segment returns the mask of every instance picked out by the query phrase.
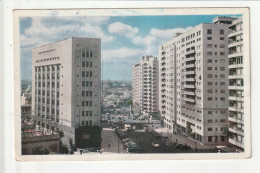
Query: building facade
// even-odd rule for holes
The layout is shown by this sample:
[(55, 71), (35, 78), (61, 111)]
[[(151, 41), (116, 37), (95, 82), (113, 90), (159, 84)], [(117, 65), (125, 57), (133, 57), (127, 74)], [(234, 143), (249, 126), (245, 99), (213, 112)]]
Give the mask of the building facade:
[(229, 60), (229, 77), (228, 75), (229, 83), (229, 118), (228, 116), (229, 124), (229, 130), (230, 134), (229, 141), (230, 143), (239, 147), (243, 149), (244, 147), (244, 95), (243, 64), (243, 22), (242, 17), (238, 19), (233, 21), (231, 25), (229, 26), (230, 32), (228, 36), (229, 40), (229, 46), (228, 44), (229, 52), (228, 58)]
[[(167, 42), (160, 46), (159, 50), (160, 70), (160, 88), (159, 92), (160, 102), (160, 113), (164, 120), (164, 126), (173, 131), (193, 138), (203, 144), (209, 144), (214, 145), (227, 143), (227, 139), (223, 132), (223, 128), (228, 127), (228, 46), (227, 42), (228, 36), (228, 28), (229, 24), (224, 23), (223, 16), (219, 22), (218, 18), (213, 20), (214, 23), (209, 23), (201, 24), (193, 28), (188, 30), (184, 33), (178, 33), (173, 40)], [(228, 22), (235, 18), (226, 18)]]
[(136, 64), (133, 67), (133, 104), (134, 106), (138, 106), (140, 110), (143, 114), (147, 115), (151, 113), (155, 113), (158, 112), (158, 104), (159, 106), (158, 99), (158, 91), (159, 87), (158, 76), (158, 61), (156, 57), (150, 56), (143, 56), (141, 60)]
[(55, 131), (59, 129), (64, 132), (64, 136), (63, 141), (67, 144), (75, 143), (75, 129), (81, 126), (95, 126), (100, 124), (100, 115), (101, 71), (101, 40), (92, 38), (79, 38), (73, 37), (64, 40), (38, 47), (32, 50), (32, 74), (33, 78), (32, 83), (32, 115), (36, 122), (37, 126)]

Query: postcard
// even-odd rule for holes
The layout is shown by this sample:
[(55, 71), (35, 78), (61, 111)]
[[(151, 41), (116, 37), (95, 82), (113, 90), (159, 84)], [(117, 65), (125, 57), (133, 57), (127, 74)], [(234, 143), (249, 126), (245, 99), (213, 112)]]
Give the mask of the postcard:
[(215, 159), (243, 159), (251, 157), (250, 106), (250, 60), (249, 27), (249, 8), (144, 8), (142, 9), (81, 9), (13, 10), (14, 28), (14, 55), (15, 111), (15, 152), (17, 161), (53, 161), (132, 160)]

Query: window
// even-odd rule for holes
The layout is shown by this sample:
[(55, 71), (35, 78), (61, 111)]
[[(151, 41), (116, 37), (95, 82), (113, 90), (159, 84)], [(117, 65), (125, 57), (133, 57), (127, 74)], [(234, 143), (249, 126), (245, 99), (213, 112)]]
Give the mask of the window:
[(220, 82), (220, 85), (223, 86), (225, 85), (225, 82)]
[(221, 91), (220, 89), (220, 93), (223, 93), (221, 94), (225, 93), (225, 91), (223, 88)]
[(212, 86), (212, 82), (208, 82), (208, 86)]
[(82, 71), (82, 77), (85, 77), (85, 71)]
[(208, 128), (208, 131), (212, 131), (212, 128)]
[(207, 61), (208, 63), (212, 63), (212, 59), (208, 59)]
[(86, 115), (85, 114), (84, 110), (83, 112), (82, 110), (82, 116)]
[(221, 142), (224, 142), (225, 140), (225, 136), (221, 136)]
[(212, 113), (212, 111), (208, 111), (208, 114), (211, 115)]
[(207, 34), (212, 34), (212, 29), (207, 29)]
[(223, 63), (225, 62), (225, 59), (220, 59), (220, 62)]
[(212, 44), (207, 44), (207, 48), (212, 48)]
[(224, 30), (220, 30), (220, 34), (223, 35), (224, 35)]
[(207, 55), (212, 55), (212, 52), (207, 52)]
[(212, 142), (212, 136), (208, 136), (208, 142)]
[(220, 122), (223, 123), (227, 120), (224, 119), (221, 119)]
[(210, 120), (208, 120), (208, 123), (212, 123), (213, 122), (210, 118)]
[(225, 67), (220, 67), (221, 72), (222, 71), (225, 71)]
[(212, 78), (212, 74), (208, 74), (208, 78)]
[(225, 78), (225, 74), (220, 74), (220, 78)]
[(220, 97), (221, 101), (225, 101), (225, 97), (221, 97), (221, 99)]
[(225, 44), (220, 44), (220, 48), (225, 48)]
[(224, 56), (225, 54), (225, 52), (220, 52), (220, 55)]
[(220, 37), (220, 40), (224, 40), (224, 37)]
[(213, 91), (212, 90), (208, 90), (208, 93), (212, 93)]
[(212, 101), (212, 97), (208, 97), (208, 101)]
[(212, 70), (212, 67), (208, 67), (208, 70)]
[(85, 62), (83, 61), (82, 63), (82, 67), (85, 67)]
[(212, 37), (207, 37), (207, 40), (212, 40)]

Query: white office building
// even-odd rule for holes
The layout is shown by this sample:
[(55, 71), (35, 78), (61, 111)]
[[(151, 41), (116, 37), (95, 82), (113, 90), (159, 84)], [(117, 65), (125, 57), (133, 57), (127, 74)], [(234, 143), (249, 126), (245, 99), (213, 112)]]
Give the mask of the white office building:
[(65, 136), (62, 140), (68, 145), (71, 143), (75, 143), (75, 129), (81, 126), (95, 126), (100, 124), (100, 104), (101, 82), (100, 78), (101, 72), (101, 40), (92, 38), (79, 38), (73, 37), (71, 38), (41, 46), (33, 49), (32, 54), (32, 115), (36, 121), (37, 126), (45, 129), (56, 130), (58, 129), (63, 131)]

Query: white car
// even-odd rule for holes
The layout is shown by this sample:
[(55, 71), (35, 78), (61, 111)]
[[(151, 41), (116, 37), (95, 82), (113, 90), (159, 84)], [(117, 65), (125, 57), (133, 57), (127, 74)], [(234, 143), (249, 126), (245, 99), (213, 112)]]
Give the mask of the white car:
[(157, 144), (152, 143), (152, 145), (156, 148), (157, 148), (161, 145)]

